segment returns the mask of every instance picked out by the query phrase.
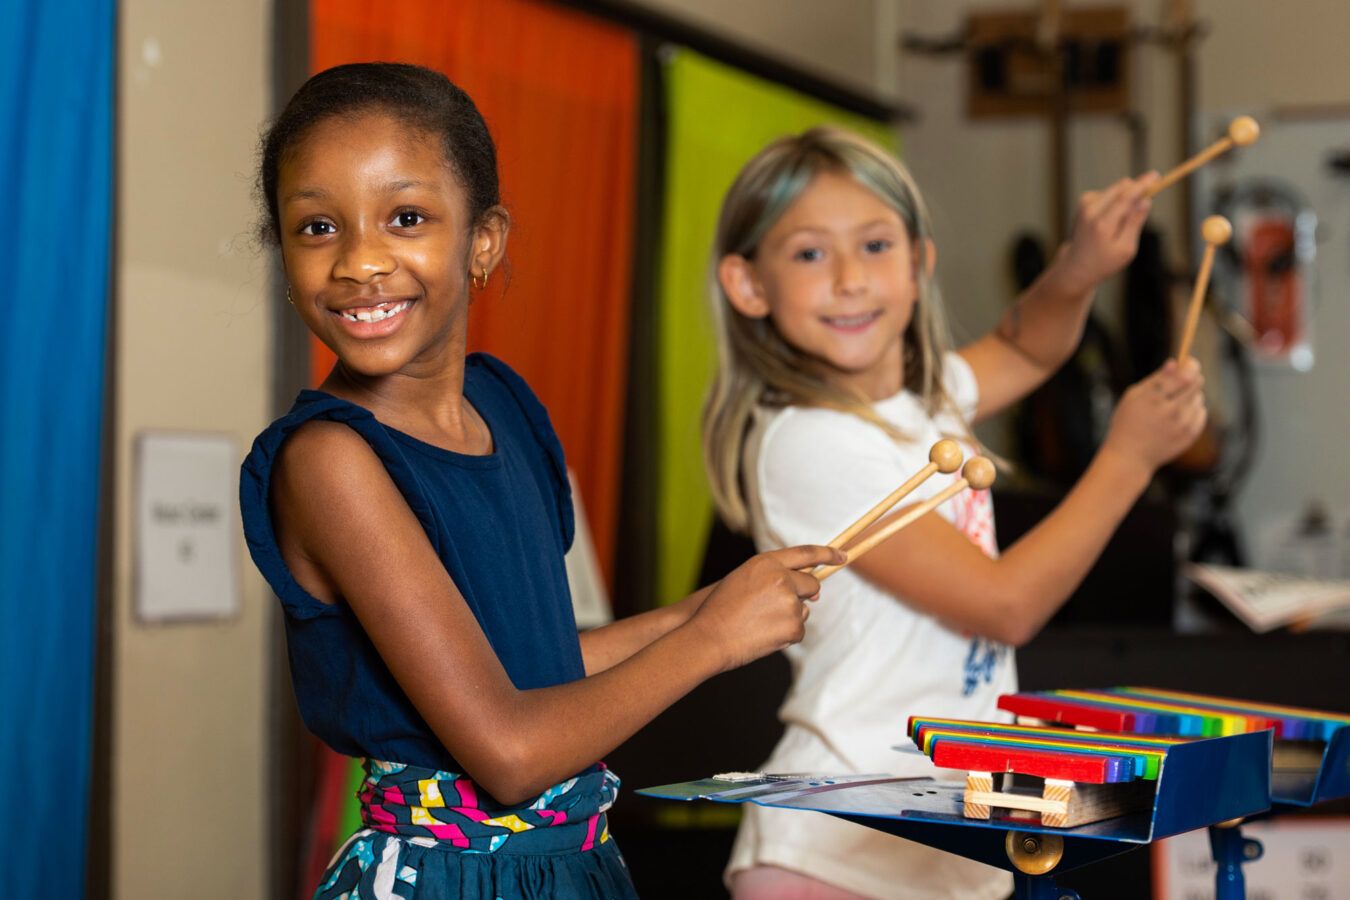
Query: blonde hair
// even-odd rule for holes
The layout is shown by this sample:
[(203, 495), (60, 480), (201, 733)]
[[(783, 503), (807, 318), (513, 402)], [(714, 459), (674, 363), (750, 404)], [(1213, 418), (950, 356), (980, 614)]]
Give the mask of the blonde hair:
[(756, 405), (807, 405), (849, 412), (877, 426), (899, 442), (909, 438), (876, 413), (869, 398), (860, 391), (830, 384), (824, 364), (798, 351), (781, 336), (769, 317), (751, 319), (734, 310), (715, 273), (719, 260), (731, 254), (753, 259), (763, 237), (820, 172), (848, 174), (898, 213), (912, 243), (918, 292), (914, 312), (903, 336), (903, 386), (916, 394), (930, 418), (946, 410), (957, 416), (967, 436), (970, 432), (943, 386), (943, 355), (952, 346), (938, 291), (925, 260), (932, 229), (924, 202), (910, 174), (894, 155), (864, 138), (836, 127), (820, 127), (779, 139), (757, 154), (740, 172), (723, 201), (714, 242), (709, 291), (717, 340), (718, 368), (703, 409), (703, 457), (718, 510), (729, 527), (744, 532), (750, 528), (751, 512), (741, 474), (745, 444)]

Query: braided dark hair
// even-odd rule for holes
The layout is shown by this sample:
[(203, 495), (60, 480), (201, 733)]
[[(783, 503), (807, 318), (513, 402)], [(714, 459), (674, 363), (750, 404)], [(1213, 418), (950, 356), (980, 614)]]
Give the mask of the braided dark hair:
[(430, 69), (402, 63), (375, 62), (340, 65), (315, 74), (296, 92), (265, 133), (261, 141), (256, 189), (265, 213), (259, 228), (261, 238), (274, 244), (279, 241), (278, 178), (281, 164), (314, 125), (334, 117), (353, 117), (372, 112), (385, 113), (442, 138), (444, 157), (468, 195), (469, 222), (476, 225), (487, 210), (500, 203), (496, 149), (486, 124), (471, 98), (442, 74)]

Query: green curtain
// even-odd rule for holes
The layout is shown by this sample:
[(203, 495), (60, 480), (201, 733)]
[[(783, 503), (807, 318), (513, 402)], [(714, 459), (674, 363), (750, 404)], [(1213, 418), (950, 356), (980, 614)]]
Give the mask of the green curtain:
[(898, 138), (887, 124), (866, 118), (715, 62), (685, 49), (667, 55), (663, 73), (667, 110), (666, 175), (657, 289), (656, 339), (657, 365), (657, 507), (656, 602), (672, 603), (693, 589), (712, 516), (712, 502), (702, 464), (700, 429), (701, 405), (715, 365), (715, 347), (707, 297), (711, 247), (722, 196), (743, 164), (774, 138), (828, 122), (849, 128), (895, 150)]

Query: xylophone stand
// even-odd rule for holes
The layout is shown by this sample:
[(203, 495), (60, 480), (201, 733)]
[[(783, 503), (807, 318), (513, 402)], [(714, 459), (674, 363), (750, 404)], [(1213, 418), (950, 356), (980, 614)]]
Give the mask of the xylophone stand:
[(1242, 864), (1260, 859), (1263, 853), (1263, 847), (1259, 840), (1243, 837), (1239, 819), (1210, 826), (1208, 830), (1213, 858), (1218, 867), (1216, 874), (1216, 900), (1246, 900), (1245, 881)]
[(1005, 851), (1013, 867), (1015, 900), (1079, 900), (1079, 896), (1074, 890), (1058, 888), (1051, 873), (1061, 861), (1064, 850), (1064, 839), (1056, 835), (1015, 831), (1006, 832)]
[(1070, 889), (1059, 888), (1052, 877), (1046, 876), (1032, 876), (1015, 871), (1014, 876), (1014, 900), (1080, 900), (1078, 893)]
[[(1271, 734), (1265, 731), (1199, 739), (1168, 745), (1158, 766), (1151, 808), (1062, 828), (1003, 815), (988, 819), (965, 816), (966, 786), (961, 782), (876, 775), (753, 775), (747, 778), (714, 778), (642, 789), (639, 794), (670, 800), (740, 803), (829, 814), (1013, 873), (1018, 900), (1080, 900), (1074, 891), (1056, 886), (1054, 873), (1070, 871), (1170, 836), (1262, 813), (1270, 808)], [(1234, 843), (1233, 868), (1240, 874), (1240, 861), (1254, 857), (1235, 828), (1219, 840)], [(1233, 898), (1232, 892), (1219, 894), (1225, 900)]]

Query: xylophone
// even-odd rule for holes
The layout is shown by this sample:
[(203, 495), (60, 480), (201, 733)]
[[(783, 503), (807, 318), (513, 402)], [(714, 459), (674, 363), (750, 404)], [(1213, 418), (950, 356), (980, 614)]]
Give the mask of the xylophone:
[(999, 708), (1013, 714), (1023, 724), (1049, 723), (1081, 729), (1095, 729), (1144, 735), (1215, 736), (1270, 731), (1273, 742), (1271, 781), (1272, 802), (1304, 807), (1350, 795), (1350, 714), (1327, 712), (1297, 707), (1252, 702), (1202, 694), (1141, 687), (1120, 687), (1102, 690), (1063, 690), (1019, 693), (999, 698)]
[(1009, 818), (1033, 819), (1048, 827), (1072, 827), (1150, 808), (1169, 748), (1188, 741), (1179, 737), (1150, 737), (1102, 732), (1083, 732), (1045, 726), (1010, 725), (981, 721), (915, 717), (909, 720), (910, 739), (940, 768), (967, 770), (962, 813), (969, 818), (989, 819), (994, 809), (1006, 810)]
[[(1265, 811), (1268, 807), (1270, 740), (1264, 732), (1183, 739), (1112, 734), (1110, 746), (1093, 748), (1091, 736), (1072, 744), (1063, 738), (1073, 733), (1036, 727), (1014, 732), (1015, 726), (918, 717), (912, 723), (925, 748), (950, 764), (958, 760), (997, 769), (989, 757), (960, 754), (980, 752), (978, 736), (1004, 729), (1009, 738), (1003, 750), (995, 749), (1005, 775), (1010, 764), (1052, 773), (1041, 781), (1072, 784), (1067, 797), (1026, 792), (1016, 786), (1002, 785), (1006, 792), (1018, 796), (1020, 808), (1011, 809), (1005, 798), (971, 796), (970, 785), (925, 778), (898, 778), (881, 775), (782, 775), (737, 772), (698, 781), (643, 789), (638, 794), (666, 799), (743, 803), (823, 812), (1013, 872), (1018, 899), (1078, 898), (1074, 891), (1056, 887), (1053, 875), (1114, 856), (1155, 840)], [(1047, 760), (1067, 768), (1044, 769)], [(1071, 774), (1082, 781), (1052, 777)], [(981, 799), (991, 812), (977, 810)], [(993, 816), (992, 809), (1009, 810)]]

